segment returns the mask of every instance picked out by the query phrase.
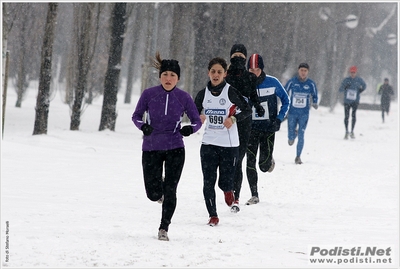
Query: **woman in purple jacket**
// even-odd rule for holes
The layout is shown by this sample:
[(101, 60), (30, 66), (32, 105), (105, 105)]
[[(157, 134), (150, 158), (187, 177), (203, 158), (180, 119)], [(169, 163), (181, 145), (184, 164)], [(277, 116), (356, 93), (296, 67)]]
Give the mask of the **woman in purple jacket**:
[[(144, 90), (138, 102), (135, 110), (132, 116), (133, 123), (143, 132), (142, 155), (142, 162), (144, 182), (147, 196), (151, 201), (162, 201), (162, 213), (161, 222), (159, 228), (158, 239), (168, 241), (169, 239), (167, 234), (170, 223), (176, 207), (177, 199), (176, 193), (178, 184), (180, 179), (185, 159), (185, 152), (183, 136), (188, 136), (200, 129), (202, 125), (199, 114), (192, 98), (188, 93), (176, 87), (180, 77), (180, 67), (177, 60), (162, 60), (158, 51), (152, 63), (155, 68), (159, 69), (159, 74), (161, 85), (149, 88)], [(192, 124), (181, 127), (181, 123), (185, 112)], [(165, 175), (163, 179), (163, 167), (165, 167)], [(145, 120), (142, 118), (146, 112)]]

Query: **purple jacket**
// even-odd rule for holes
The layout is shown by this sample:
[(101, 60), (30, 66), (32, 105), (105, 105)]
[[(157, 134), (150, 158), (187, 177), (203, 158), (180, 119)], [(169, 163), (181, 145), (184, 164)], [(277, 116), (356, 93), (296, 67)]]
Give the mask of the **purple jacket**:
[[(172, 91), (167, 91), (160, 85), (144, 90), (138, 102), (135, 110), (132, 116), (133, 123), (140, 129), (146, 123), (150, 125), (154, 128), (153, 132), (147, 136), (143, 136), (142, 151), (165, 150), (169, 150), (184, 147), (183, 138), (179, 131), (181, 128), (181, 122), (185, 113), (187, 114), (194, 132), (198, 131), (202, 125), (197, 109), (191, 96), (186, 92), (176, 87)], [(147, 111), (146, 119), (143, 121), (143, 115)]]

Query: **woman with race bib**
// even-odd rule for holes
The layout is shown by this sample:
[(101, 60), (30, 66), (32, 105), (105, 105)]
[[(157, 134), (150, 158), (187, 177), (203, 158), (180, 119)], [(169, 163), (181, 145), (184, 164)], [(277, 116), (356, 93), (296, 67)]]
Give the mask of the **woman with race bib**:
[[(239, 155), (239, 137), (237, 123), (250, 117), (252, 109), (238, 90), (225, 81), (227, 74), (227, 63), (223, 58), (217, 57), (211, 60), (208, 65), (208, 74), (209, 80), (206, 87), (199, 91), (194, 100), (202, 122), (205, 126), (202, 142), (200, 150), (201, 164), (203, 175), (203, 193), (206, 206), (209, 216), (209, 220), (208, 225), (213, 226), (217, 225), (219, 221), (217, 210), (215, 186), (218, 180), (218, 187), (223, 191), (226, 204), (231, 208), (234, 203), (235, 199), (233, 190), (235, 171)], [(237, 109), (242, 112), (236, 114)]]

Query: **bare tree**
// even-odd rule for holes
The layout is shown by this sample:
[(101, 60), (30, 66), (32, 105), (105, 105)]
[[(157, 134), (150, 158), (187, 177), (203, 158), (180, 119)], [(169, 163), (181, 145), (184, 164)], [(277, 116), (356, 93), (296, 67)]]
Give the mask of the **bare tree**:
[(39, 77), (38, 67), (40, 64), (40, 47), (42, 44), (43, 33), (37, 31), (40, 30), (44, 27), (45, 19), (45, 15), (47, 11), (47, 5), (43, 4), (27, 3), (21, 3), (13, 4), (7, 3), (9, 15), (7, 20), (7, 24), (12, 25), (15, 33), (10, 35), (11, 41), (10, 51), (12, 51), (10, 62), (10, 75), (13, 80), (14, 87), (17, 94), (16, 107), (21, 107), (24, 96), (31, 80)]
[(77, 80), (74, 97), (74, 102), (72, 106), (72, 112), (71, 117), (70, 130), (79, 130), (81, 113), (83, 108), (85, 92), (87, 92), (87, 83), (90, 64), (93, 57), (95, 47), (97, 39), (97, 27), (92, 27), (92, 22), (95, 11), (96, 3), (76, 4), (74, 8), (76, 27), (77, 63), (76, 74)]
[(7, 49), (8, 33), (9, 32), (7, 20), (8, 16), (7, 10), (7, 6), (4, 2), (2, 5), (3, 11), (2, 9), (3, 14), (2, 39), (2, 50), (3, 54), (2, 59), (2, 79), (3, 83), (2, 88), (2, 96), (3, 100), (2, 105), (2, 137), (4, 137), (4, 132), (5, 110), (6, 105), (8, 74), (7, 70), (8, 70), (9, 57)]
[(154, 43), (154, 36), (152, 35), (156, 20), (156, 15), (158, 11), (158, 7), (159, 3), (155, 3), (155, 4), (146, 5), (146, 9), (145, 12), (147, 15), (147, 27), (146, 31), (147, 31), (145, 42), (144, 61), (142, 65), (142, 75), (141, 92), (149, 86), (147, 85), (151, 85), (151, 80), (153, 78), (149, 75), (151, 71), (151, 66), (150, 61), (152, 49), (152, 43)]
[(205, 3), (198, 3), (195, 7), (195, 14), (193, 24), (194, 24), (195, 38), (195, 50), (194, 61), (195, 65), (193, 70), (195, 79), (202, 82), (200, 83), (202, 84), (194, 86), (196, 87), (193, 92), (193, 97), (198, 93), (208, 80), (206, 70), (208, 63), (212, 58), (216, 56), (221, 56), (214, 52), (214, 43), (215, 41), (213, 35), (215, 24), (215, 18), (212, 17), (213, 11), (213, 5), (219, 5), (221, 4)]
[(33, 135), (42, 134), (47, 134), (47, 128), (49, 109), (50, 102), (49, 98), (51, 78), (52, 54), (55, 31), (58, 3), (48, 3), (48, 10), (45, 28), (45, 32), (42, 49), (42, 59), (40, 71), (39, 90), (37, 98), (36, 109), (36, 115), (35, 119)]
[(112, 13), (112, 25), (111, 44), (108, 63), (107, 71), (104, 84), (104, 93), (102, 110), (99, 131), (106, 129), (109, 129), (115, 132), (115, 127), (117, 115), (116, 110), (118, 87), (119, 73), (120, 75), (121, 58), (123, 47), (123, 42), (125, 30), (126, 12), (126, 3), (115, 3)]
[[(31, 25), (33, 25), (28, 21), (30, 20), (24, 19), (26, 20), (22, 20), (22, 26), (19, 35), (21, 48), (19, 52), (19, 59), (18, 63), (19, 65), (17, 76), (17, 83), (16, 87), (17, 93), (17, 100), (15, 106), (17, 107), (21, 107), (23, 97), (29, 85), (29, 75), (26, 71), (27, 67), (25, 59), (26, 59), (28, 54), (27, 49), (28, 51), (28, 46), (26, 46), (25, 41), (27, 37), (26, 32), (32, 29), (26, 29)], [(26, 3), (27, 6), (30, 3)], [(30, 10), (29, 7), (28, 10)]]
[[(131, 103), (131, 99), (135, 74), (134, 76), (135, 59), (136, 53), (138, 50), (138, 44), (139, 40), (134, 36), (132, 39), (132, 44), (131, 42), (129, 57), (128, 61), (127, 82), (125, 96), (124, 103), (129, 104)], [(142, 10), (142, 5), (134, 4), (133, 4), (132, 8), (129, 13), (133, 13), (132, 19), (133, 21), (131, 29), (132, 34), (135, 35), (135, 33), (140, 31), (140, 29), (142, 25), (140, 20), (141, 18), (140, 14)]]
[[(93, 99), (102, 92), (98, 89), (101, 84), (97, 82), (102, 80), (100, 79), (105, 72), (103, 72), (104, 65), (98, 65), (97, 63), (98, 57), (95, 57), (95, 54), (98, 47), (99, 35), (99, 30), (101, 27), (101, 20), (100, 22), (101, 14), (105, 3), (97, 3), (90, 7), (94, 10), (92, 12), (94, 15), (91, 26), (91, 30), (90, 45), (91, 50), (89, 58), (89, 63), (90, 67), (88, 72), (87, 85), (88, 83), (87, 90), (87, 96), (85, 100), (86, 104), (92, 104)], [(109, 34), (108, 30), (106, 33)]]
[(174, 19), (172, 25), (172, 31), (170, 43), (170, 54), (171, 58), (179, 60), (180, 65), (182, 70), (181, 77), (180, 81), (183, 82), (183, 89), (193, 96), (194, 96), (193, 89), (193, 64), (194, 60), (193, 56), (194, 48), (194, 41), (193, 43), (194, 36), (193, 25), (194, 7), (194, 3), (181, 3), (173, 5), (173, 14)]

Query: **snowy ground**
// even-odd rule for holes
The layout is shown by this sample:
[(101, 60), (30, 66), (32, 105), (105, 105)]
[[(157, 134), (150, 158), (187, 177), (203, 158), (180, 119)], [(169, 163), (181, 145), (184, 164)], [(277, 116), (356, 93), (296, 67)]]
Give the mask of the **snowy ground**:
[[(379, 111), (358, 110), (355, 140), (344, 141), (343, 108), (339, 103), (331, 114), (325, 106), (311, 112), (301, 165), (294, 165), (295, 147), (287, 145), (287, 124), (285, 120), (276, 136), (275, 154), (276, 166), (272, 173), (260, 174), (259, 185), (260, 204), (249, 206), (243, 204), (251, 197), (246, 177), (244, 178), (241, 196), (241, 211), (234, 215), (225, 204), (222, 191), (216, 189), (220, 224), (215, 227), (207, 226), (208, 217), (203, 198), (199, 151), (202, 131), (185, 139), (187, 157), (178, 191), (178, 205), (169, 230), (170, 242), (156, 240), (161, 213), (161, 205), (147, 200), (144, 189), (141, 166), (141, 133), (130, 120), (139, 95), (134, 96), (132, 104), (123, 104), (123, 95), (119, 95), (116, 131), (99, 131), (102, 96), (83, 113), (80, 131), (69, 131), (70, 115), (68, 106), (62, 103), (60, 93), (51, 101), (47, 135), (33, 135), (37, 87), (31, 87), (20, 109), (15, 107), (16, 93), (12, 88), (8, 90), (4, 135), (1, 146), (1, 267), (67, 268), (106, 267), (159, 268), (163, 267), (232, 268), (309, 268), (324, 267), (310, 262), (310, 247), (331, 249), (335, 247), (363, 249), (369, 247), (390, 248), (390, 255), (370, 256), (370, 260), (354, 262), (354, 258), (365, 259), (365, 256), (341, 256), (342, 262), (324, 266), (331, 268), (365, 267), (370, 268), (398, 268), (399, 240), (399, 128), (398, 103), (392, 103), (391, 113), (383, 125)], [(377, 263), (376, 258), (386, 259), (386, 263)]]

